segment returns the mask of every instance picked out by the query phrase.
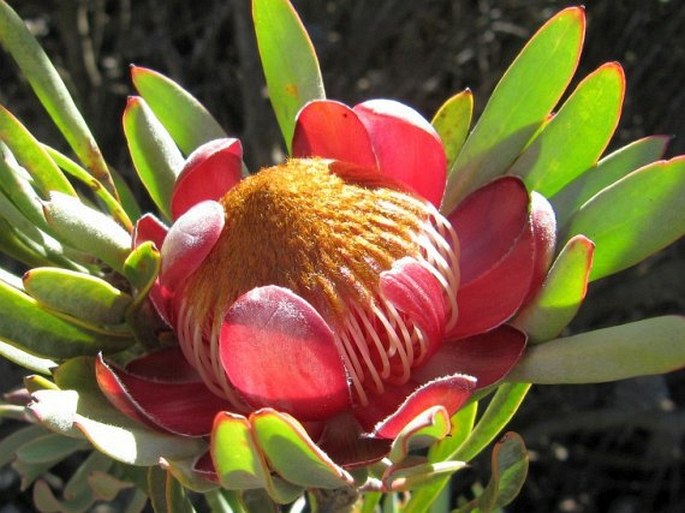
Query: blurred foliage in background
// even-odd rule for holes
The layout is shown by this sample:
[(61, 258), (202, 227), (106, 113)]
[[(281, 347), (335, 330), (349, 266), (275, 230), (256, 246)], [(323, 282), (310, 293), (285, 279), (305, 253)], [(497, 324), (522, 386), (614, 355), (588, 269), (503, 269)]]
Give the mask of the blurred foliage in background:
[[(245, 160), (251, 169), (281, 158), (280, 135), (264, 89), (253, 86), (263, 81), (251, 26), (248, 0), (20, 0), (11, 2), (63, 74), (110, 162), (126, 175), (132, 172), (119, 117), (130, 89), (127, 66), (132, 62), (164, 72), (196, 95), (228, 131), (247, 143)], [(353, 104), (366, 98), (391, 97), (413, 106), (430, 118), (445, 98), (467, 86), (473, 89), (479, 111), (498, 79), (526, 40), (551, 14), (572, 3), (547, 0), (293, 0), (317, 48), (329, 97)], [(536, 388), (511, 426), (522, 434), (533, 454), (530, 478), (511, 511), (543, 512), (674, 513), (685, 511), (685, 372), (601, 386)], [(669, 156), (685, 152), (685, 11), (681, 0), (587, 0), (589, 32), (578, 76), (582, 76), (607, 60), (619, 60), (625, 67), (628, 85), (624, 115), (611, 150), (647, 134), (680, 134), (670, 145)], [(588, 300), (569, 330), (575, 332), (661, 314), (685, 312), (685, 243), (681, 241), (637, 267), (594, 284)], [(40, 139), (59, 147), (61, 140), (7, 55), (0, 55), (0, 103), (10, 106)], [(8, 468), (0, 471), (0, 513), (30, 510)], [(454, 493), (463, 493), (468, 479), (487, 471), (487, 461), (454, 482)], [(7, 390), (19, 378), (3, 373), (0, 389)]]

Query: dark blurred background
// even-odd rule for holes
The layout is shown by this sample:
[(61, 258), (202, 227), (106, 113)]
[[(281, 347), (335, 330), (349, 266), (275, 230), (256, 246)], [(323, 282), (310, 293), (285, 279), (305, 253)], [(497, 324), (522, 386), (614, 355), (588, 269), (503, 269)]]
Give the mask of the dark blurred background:
[[(111, 164), (127, 175), (132, 173), (120, 121), (127, 94), (132, 94), (127, 67), (131, 62), (161, 71), (181, 83), (202, 101), (230, 133), (240, 137), (246, 146), (246, 162), (253, 170), (281, 158), (283, 147), (268, 103), (250, 24), (249, 0), (10, 0), (63, 74)], [(531, 475), (520, 497), (507, 511), (539, 513), (607, 512), (612, 513), (685, 512), (685, 371), (662, 377), (653, 377), (607, 385), (572, 387), (537, 387), (530, 395), (511, 428), (522, 433), (531, 451)], [(446, 97), (468, 86), (475, 92), (477, 111), (481, 109), (500, 76), (529, 37), (551, 14), (573, 3), (546, 0), (294, 0), (317, 49), (329, 97), (353, 104), (366, 98), (387, 97), (402, 100), (430, 118)], [(625, 108), (620, 128), (609, 150), (648, 134), (674, 134), (668, 156), (685, 153), (685, 4), (680, 0), (587, 0), (588, 30), (579, 78), (606, 61), (617, 60), (625, 66), (628, 83)], [(567, 332), (572, 333), (656, 315), (685, 312), (685, 244), (681, 241), (636, 267), (592, 285), (586, 304)], [(8, 56), (0, 54), (0, 102), (10, 108), (40, 139), (58, 146), (62, 141)], [(7, 470), (0, 475), (0, 513), (26, 510), (26, 498), (19, 495)], [(487, 478), (488, 464), (485, 459), (454, 481), (454, 494), (467, 493), (472, 479)], [(3, 390), (18, 376), (3, 372)]]

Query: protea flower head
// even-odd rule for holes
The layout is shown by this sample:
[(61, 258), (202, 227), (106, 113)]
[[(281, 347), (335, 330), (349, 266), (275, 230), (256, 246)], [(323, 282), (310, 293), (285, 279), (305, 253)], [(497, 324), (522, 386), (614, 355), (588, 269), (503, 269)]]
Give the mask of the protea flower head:
[(430, 124), (412, 109), (395, 101), (375, 100), (352, 107), (324, 99), (307, 104), (298, 115), (293, 144), (294, 158), (241, 180), (241, 143), (234, 139), (216, 140), (199, 147), (188, 159), (173, 192), (171, 205), (174, 221), (169, 230), (149, 214), (139, 221), (133, 244), (151, 240), (161, 247), (162, 269), (151, 299), (176, 334), (179, 346), (132, 361), (125, 370), (98, 360), (98, 380), (103, 391), (123, 412), (163, 430), (193, 436), (206, 436), (224, 412), (244, 416), (266, 407), (288, 414), (303, 424), (312, 440), (339, 464), (354, 465), (380, 459), (403, 428), (421, 412), (438, 405), (453, 415), (474, 391), (499, 381), (512, 367), (523, 352), (527, 335), (505, 323), (520, 307), (544, 274), (554, 240), (553, 219), (544, 201), (531, 201), (523, 183), (515, 177), (501, 177), (468, 196), (453, 212), (439, 212), (446, 181), (446, 160), (442, 142)]

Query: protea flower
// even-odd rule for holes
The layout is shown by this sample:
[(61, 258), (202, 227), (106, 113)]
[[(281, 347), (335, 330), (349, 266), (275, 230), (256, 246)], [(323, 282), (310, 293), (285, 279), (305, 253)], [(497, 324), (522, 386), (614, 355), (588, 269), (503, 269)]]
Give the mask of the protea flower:
[(109, 399), (125, 413), (165, 431), (190, 436), (205, 436), (228, 415), (247, 416), (260, 409), (271, 408), (288, 414), (304, 425), (311, 439), (338, 464), (353, 465), (376, 460), (386, 454), (392, 441), (419, 413), (438, 405), (453, 415), (474, 391), (498, 382), (521, 357), (527, 335), (505, 324), (541, 281), (553, 244), (554, 222), (544, 201), (531, 201), (523, 183), (515, 177), (500, 177), (468, 196), (453, 212), (439, 212), (446, 181), (446, 160), (442, 142), (431, 125), (412, 109), (394, 101), (374, 100), (352, 107), (328, 100), (308, 103), (297, 116), (292, 159), (241, 180), (241, 144), (235, 139), (216, 140), (200, 147), (188, 159), (173, 192), (171, 205), (174, 221), (169, 230), (149, 214), (139, 221), (133, 243), (151, 240), (161, 247), (162, 269), (152, 297), (159, 312), (176, 333), (179, 345), (133, 361), (124, 369), (98, 360), (98, 382)]

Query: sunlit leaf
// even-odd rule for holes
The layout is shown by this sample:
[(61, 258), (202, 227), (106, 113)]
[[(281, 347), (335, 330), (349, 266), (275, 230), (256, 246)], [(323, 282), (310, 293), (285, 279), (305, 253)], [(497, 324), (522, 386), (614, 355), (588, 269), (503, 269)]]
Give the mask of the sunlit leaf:
[(554, 117), (537, 136), (508, 171), (512, 174), (521, 176), (530, 190), (534, 190), (546, 196), (554, 195), (566, 185), (595, 164), (607, 146), (619, 120), (625, 89), (625, 78), (621, 66), (616, 63), (609, 63), (602, 66), (583, 80)]
[[(33, 179), (36, 187), (43, 199), (47, 199), (50, 191), (58, 191), (71, 196), (76, 196), (75, 191), (62, 172), (43, 147), (17, 119), (8, 111), (0, 105), (0, 140), (6, 144), (17, 160), (29, 173)], [(0, 3), (0, 13), (2, 8), (2, 3)]]
[(175, 82), (159, 73), (144, 67), (131, 66), (131, 75), (134, 86), (157, 118), (170, 134), (182, 152), (187, 155), (204, 143), (212, 140), (226, 137), (225, 132), (214, 118), (197, 99)]
[(54, 191), (50, 196), (50, 200), (44, 204), (44, 210), (47, 221), (61, 241), (77, 249), (97, 257), (114, 269), (121, 272), (125, 261), (131, 250), (131, 237), (125, 230), (110, 217), (81, 203), (78, 199)]
[(685, 157), (681, 156), (665, 162), (657, 162), (633, 172), (603, 190), (585, 203), (569, 221), (565, 238), (581, 233), (591, 239), (596, 245), (590, 280), (595, 280), (622, 270), (633, 265), (685, 235)]
[(592, 241), (581, 235), (569, 239), (550, 269), (540, 290), (535, 297), (516, 317), (514, 324), (527, 333), (531, 342), (540, 342), (549, 340), (559, 335), (564, 328), (570, 323), (580, 307), (585, 296), (595, 247)]
[(253, 18), (260, 55), (271, 102), (289, 153), (290, 151), (297, 112), (309, 101), (325, 98), (323, 82), (314, 48), (298, 15), (288, 0), (253, 0)]
[(139, 177), (153, 200), (159, 209), (167, 218), (171, 218), (170, 207), (170, 201), (175, 181), (183, 166), (184, 162), (182, 154), (169, 134), (143, 99), (139, 97), (130, 97), (125, 110), (123, 120), (124, 131), (132, 159)]
[(83, 329), (49, 313), (40, 307), (37, 302), (21, 291), (0, 282), (0, 309), (3, 313), (0, 317), (0, 340), (18, 348), (33, 355), (49, 359), (61, 359), (84, 354), (95, 354), (100, 351), (113, 351), (122, 350), (133, 342), (129, 338), (110, 337)]
[(4, 0), (0, 0), (0, 42), (15, 60), (24, 75), (28, 80), (37, 96), (74, 151), (94, 176), (108, 188), (114, 194), (114, 188), (104, 159), (88, 127), (70, 95), (63, 81), (45, 53), (21, 19)]
[(585, 17), (582, 8), (574, 7), (563, 10), (547, 22), (529, 41), (507, 71), (495, 89), (482, 114), (449, 172), (449, 178), (442, 210), (449, 213), (468, 193), (506, 171), (540, 127), (563, 94), (575, 71), (579, 58), (585, 31)]
[(649, 164), (661, 158), (666, 150), (666, 146), (670, 138), (666, 136), (651, 136), (636, 141), (616, 151), (605, 157), (575, 180), (567, 185), (556, 194), (549, 198), (554, 208), (557, 220), (558, 226), (563, 227), (570, 217), (574, 213), (587, 201), (593, 196), (631, 172)]
[(468, 134), (471, 124), (474, 103), (472, 91), (467, 89), (449, 98), (438, 110), (431, 122), (441, 139), (445, 148), (448, 170), (454, 163), (457, 156), (461, 150)]
[(302, 426), (293, 418), (286, 414), (268, 409), (262, 409), (251, 416), (255, 437), (271, 468), (277, 472), (285, 479), (300, 486), (310, 488), (338, 488), (350, 485), (353, 480), (350, 474), (337, 465), (314, 444)]
[(662, 374), (685, 367), (685, 344), (682, 339), (685, 328), (685, 317), (675, 316), (663, 316), (583, 333), (558, 339), (528, 348), (524, 357), (506, 379), (513, 382), (521, 381), (540, 384), (564, 384), (609, 382), (639, 376)]
[(131, 296), (117, 289), (107, 282), (99, 278), (85, 274), (52, 267), (33, 268), (24, 275), (24, 286), (27, 293), (42, 304), (51, 308), (97, 324), (116, 324), (124, 321), (124, 312), (132, 300)]

